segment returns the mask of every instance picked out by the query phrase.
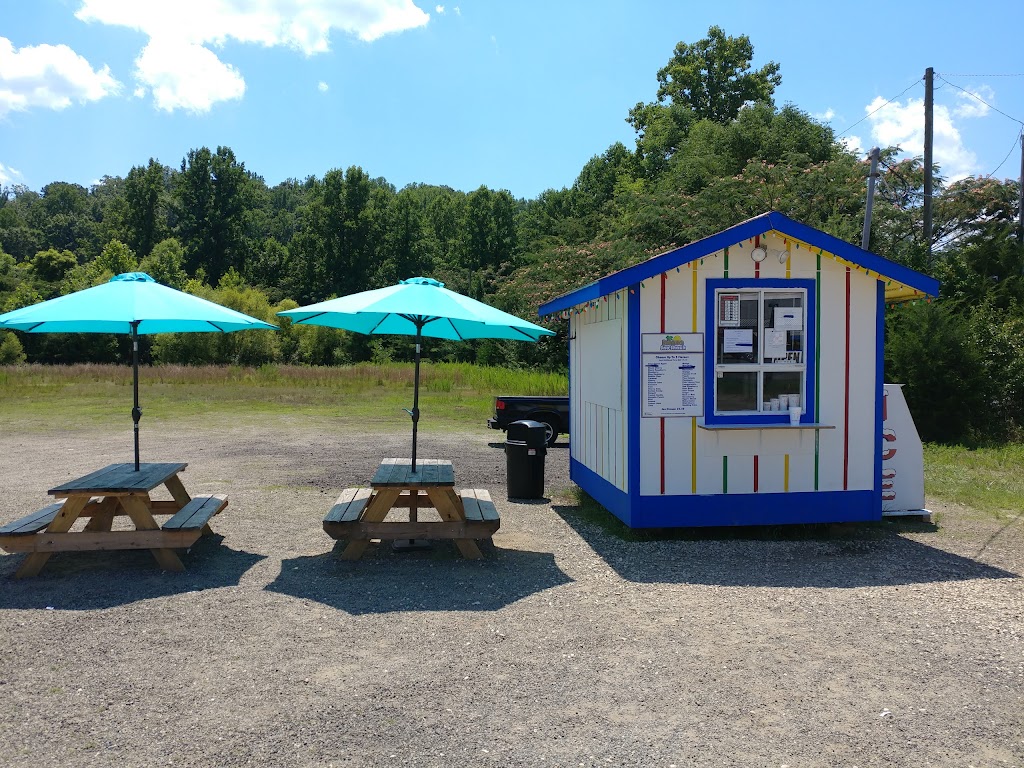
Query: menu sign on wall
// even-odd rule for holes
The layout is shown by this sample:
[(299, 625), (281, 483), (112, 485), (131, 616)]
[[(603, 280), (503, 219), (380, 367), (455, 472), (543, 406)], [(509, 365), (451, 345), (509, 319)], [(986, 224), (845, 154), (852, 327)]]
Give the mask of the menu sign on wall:
[(704, 416), (704, 335), (699, 333), (642, 334), (642, 374), (641, 381), (642, 417), (687, 417)]

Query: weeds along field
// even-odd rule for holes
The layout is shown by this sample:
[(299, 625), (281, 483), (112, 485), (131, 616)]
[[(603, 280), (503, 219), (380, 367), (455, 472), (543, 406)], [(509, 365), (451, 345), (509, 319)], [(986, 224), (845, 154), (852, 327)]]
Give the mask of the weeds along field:
[[(409, 416), (403, 409), (412, 407), (414, 372), (412, 363), (364, 364), (332, 367), (270, 366), (257, 367), (160, 365), (140, 367), (140, 401), (145, 420), (232, 417), (244, 415), (285, 416), (303, 413), (371, 424), (392, 425), (408, 422)], [(0, 366), (0, 411), (10, 427), (85, 426), (123, 417), (132, 406), (132, 372), (129, 366), (89, 364)], [(546, 395), (567, 394), (568, 382), (566, 375), (457, 363), (422, 363), (420, 374), (420, 405), (422, 420), (461, 427), (483, 423), (492, 412), (494, 396), (503, 394)]]

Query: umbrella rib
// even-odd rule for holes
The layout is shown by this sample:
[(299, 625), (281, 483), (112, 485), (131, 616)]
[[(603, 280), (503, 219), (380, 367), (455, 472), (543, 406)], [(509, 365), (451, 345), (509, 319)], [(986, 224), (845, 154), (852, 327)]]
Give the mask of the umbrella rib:
[(538, 338), (535, 337), (520, 329), (513, 326), (509, 326), (512, 330), (517, 332), (521, 334), (528, 339), (532, 341), (538, 341)]
[(318, 312), (320, 313), (313, 314), (307, 317), (298, 320), (292, 321), (296, 324), (303, 324), (313, 319), (329, 314), (325, 312)]
[(227, 332), (226, 331), (215, 323), (211, 321), (207, 321), (208, 323), (219, 331), (223, 333)]
[(460, 341), (464, 341), (466, 340), (460, 333), (450, 318), (446, 318), (450, 326)]
[(367, 333), (367, 335), (372, 335), (376, 330), (382, 324), (389, 318), (391, 313), (388, 313), (382, 317), (379, 322), (376, 323)]

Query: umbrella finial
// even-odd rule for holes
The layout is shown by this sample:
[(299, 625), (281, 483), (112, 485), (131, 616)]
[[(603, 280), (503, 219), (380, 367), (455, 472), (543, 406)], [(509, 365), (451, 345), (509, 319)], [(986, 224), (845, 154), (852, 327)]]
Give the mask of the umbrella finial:
[(402, 285), (427, 285), (435, 287), (443, 288), (445, 284), (432, 278), (426, 277), (414, 277), (399, 281)]
[(156, 282), (153, 278), (146, 273), (140, 272), (132, 272), (128, 273), (124, 273), (110, 277), (110, 282), (124, 281), (129, 282)]

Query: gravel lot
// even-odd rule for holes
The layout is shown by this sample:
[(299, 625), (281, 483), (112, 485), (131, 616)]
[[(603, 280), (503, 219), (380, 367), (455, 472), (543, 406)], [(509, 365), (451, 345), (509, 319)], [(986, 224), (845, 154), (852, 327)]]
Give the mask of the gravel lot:
[[(453, 459), (458, 487), (488, 487), (503, 519), (483, 561), (464, 561), (449, 542), (412, 554), (373, 544), (361, 562), (340, 562), (319, 522), (342, 487), (367, 483), (381, 457), (408, 455), (408, 432), (379, 435), (334, 434), (298, 418), (230, 428), (143, 425), (143, 460), (190, 462), (183, 479), (191, 494), (225, 492), (231, 506), (212, 523), (216, 532), (184, 557), (187, 573), (162, 573), (147, 552), (56, 554), (34, 580), (11, 579), (23, 556), (0, 554), (0, 766), (597, 766), (1023, 766), (1024, 754), (1024, 521), (989, 522), (968, 511), (934, 505), (940, 525), (839, 529), (816, 536), (625, 542), (580, 519), (568, 499), (568, 449), (563, 442), (548, 454), (546, 502), (507, 502), (500, 435), (485, 429), (443, 434), (423, 425), (419, 456)], [(0, 432), (0, 523), (48, 504), (46, 489), (107, 463), (130, 459), (130, 431), (61, 433)]]

